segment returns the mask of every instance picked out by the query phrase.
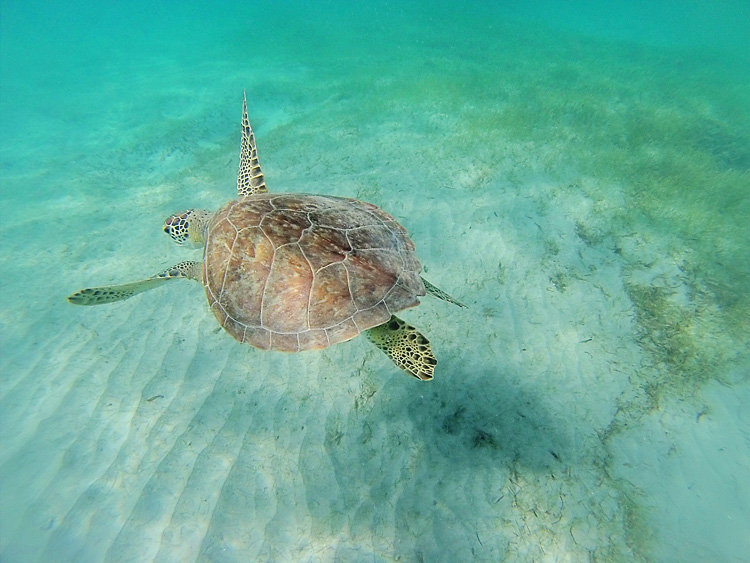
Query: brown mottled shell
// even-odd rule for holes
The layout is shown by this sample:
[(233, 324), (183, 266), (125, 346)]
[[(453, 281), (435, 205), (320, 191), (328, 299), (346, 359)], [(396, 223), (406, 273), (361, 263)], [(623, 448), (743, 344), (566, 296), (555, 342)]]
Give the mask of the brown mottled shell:
[(286, 351), (321, 349), (356, 336), (361, 332), (384, 323), (397, 311), (417, 305), (425, 290), (414, 245), (405, 229), (392, 217), (373, 205), (355, 200), (327, 196), (296, 194), (259, 194), (230, 202), (217, 212), (209, 225), (204, 260), (204, 283), (210, 306), (222, 326), (238, 340), (259, 348)]

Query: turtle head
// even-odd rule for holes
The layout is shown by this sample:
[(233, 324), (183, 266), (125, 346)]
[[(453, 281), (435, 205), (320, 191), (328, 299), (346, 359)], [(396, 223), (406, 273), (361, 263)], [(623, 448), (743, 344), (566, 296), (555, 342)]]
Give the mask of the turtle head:
[(208, 224), (212, 215), (209, 211), (197, 209), (192, 209), (184, 212), (174, 214), (167, 218), (164, 224), (163, 229), (177, 244), (181, 245), (187, 243), (194, 247), (202, 247), (205, 242)]

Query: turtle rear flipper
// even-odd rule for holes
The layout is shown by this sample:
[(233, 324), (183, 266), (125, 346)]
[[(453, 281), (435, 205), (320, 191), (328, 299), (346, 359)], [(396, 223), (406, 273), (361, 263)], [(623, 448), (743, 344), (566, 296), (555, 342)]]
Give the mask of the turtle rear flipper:
[(437, 361), (431, 349), (429, 341), (416, 329), (394, 315), (386, 323), (369, 329), (366, 333), (368, 338), (390, 358), (400, 368), (417, 379), (424, 380), (432, 379)]
[(175, 279), (193, 279), (197, 281), (202, 281), (202, 262), (181, 262), (147, 279), (123, 284), (83, 289), (69, 296), (67, 300), (72, 304), (88, 306), (110, 303), (127, 299), (139, 293), (153, 289), (168, 281)]
[(467, 306), (457, 300), (445, 292), (435, 286), (428, 281), (424, 277), (420, 277), (423, 283), (428, 294), (463, 308), (467, 308)]

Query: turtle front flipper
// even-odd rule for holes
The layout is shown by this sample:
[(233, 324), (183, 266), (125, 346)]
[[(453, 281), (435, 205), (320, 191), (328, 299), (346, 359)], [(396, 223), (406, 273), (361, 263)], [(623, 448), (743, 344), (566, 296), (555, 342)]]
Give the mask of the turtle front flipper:
[(261, 193), (267, 193), (265, 182), (257, 154), (256, 144), (254, 134), (249, 121), (247, 109), (246, 93), (243, 97), (243, 113), (241, 123), (241, 139), (240, 160), (237, 181), (237, 193), (240, 198)]
[(202, 282), (202, 263), (187, 261), (175, 265), (147, 279), (123, 284), (83, 289), (69, 296), (67, 300), (72, 304), (88, 306), (110, 303), (127, 299), (139, 293), (153, 289), (168, 281), (175, 279), (191, 279)]
[(414, 327), (409, 325), (402, 320), (395, 316), (391, 316), (390, 320), (383, 324), (369, 329), (366, 333), (368, 338), (379, 348), (400, 368), (417, 379), (424, 380), (432, 379), (437, 361), (431, 349), (429, 341)]

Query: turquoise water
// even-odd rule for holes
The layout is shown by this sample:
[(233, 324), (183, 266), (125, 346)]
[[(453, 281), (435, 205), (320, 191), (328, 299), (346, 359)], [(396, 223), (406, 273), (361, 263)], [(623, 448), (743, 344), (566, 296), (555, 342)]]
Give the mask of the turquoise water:
[[(236, 2), (29, 3), (0, 1), (0, 418), (0, 558), (4, 561), (746, 561), (750, 552), (750, 443), (748, 439), (750, 278), (750, 9), (746, 3), (591, 2), (545, 3)], [(429, 279), (470, 306), (465, 311), (431, 298), (402, 316), (430, 338), (439, 360), (435, 380), (424, 384), (405, 376), (363, 337), (318, 352), (290, 355), (242, 347), (219, 329), (198, 284), (181, 282), (106, 307), (74, 308), (64, 298), (81, 287), (142, 279), (197, 253), (173, 245), (160, 229), (164, 217), (188, 207), (216, 208), (234, 196), (242, 93), (246, 91), (268, 189), (354, 197), (378, 204), (410, 231)]]

